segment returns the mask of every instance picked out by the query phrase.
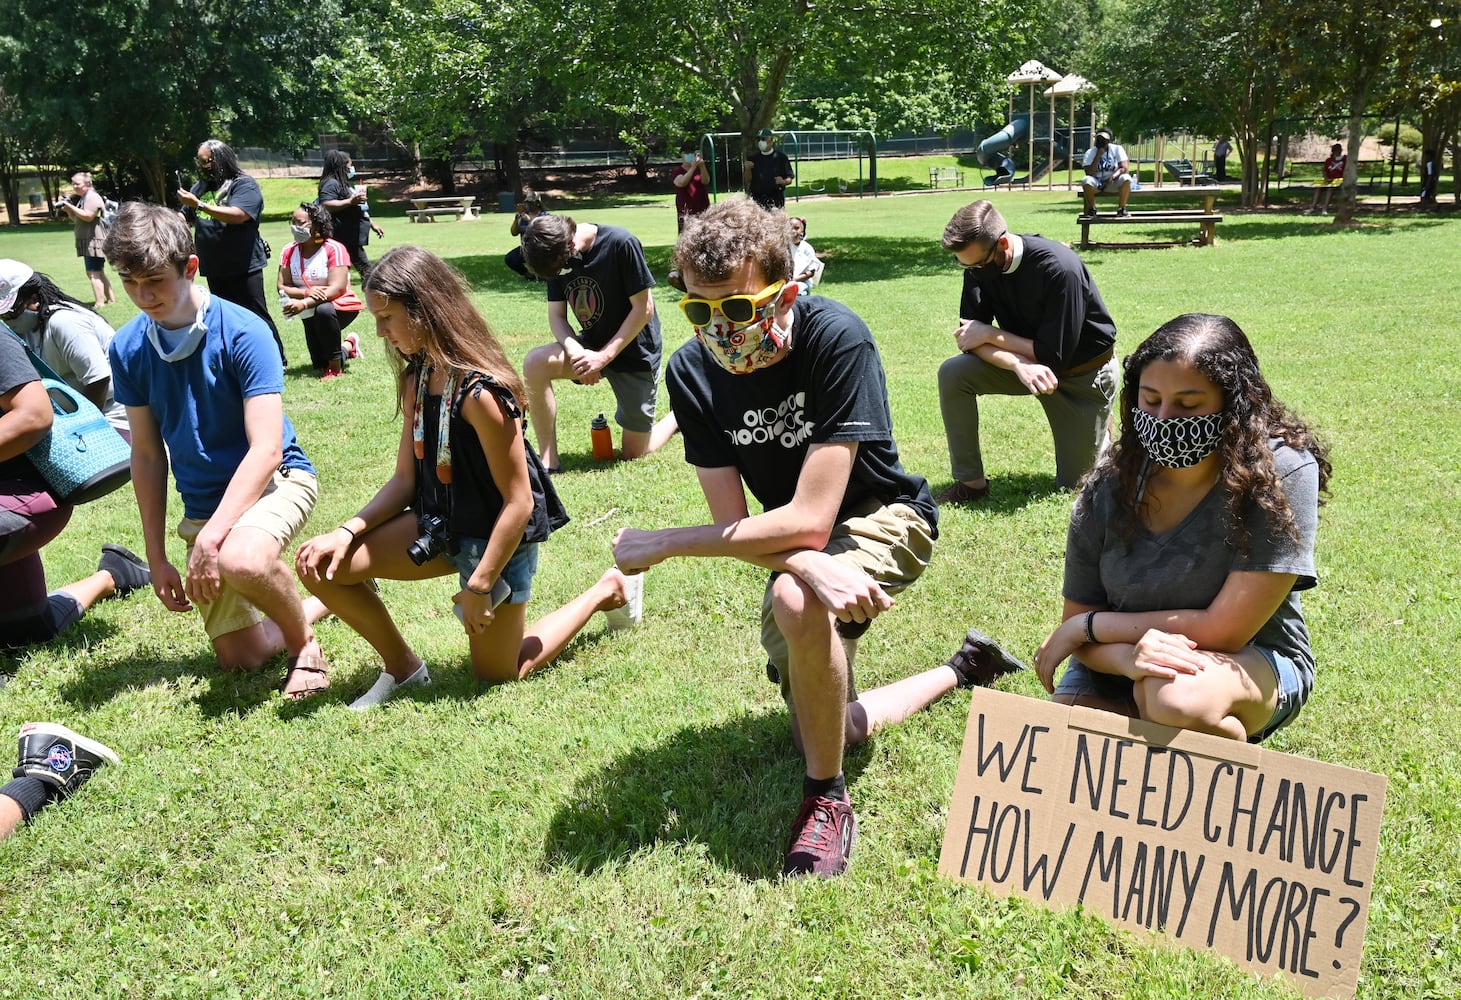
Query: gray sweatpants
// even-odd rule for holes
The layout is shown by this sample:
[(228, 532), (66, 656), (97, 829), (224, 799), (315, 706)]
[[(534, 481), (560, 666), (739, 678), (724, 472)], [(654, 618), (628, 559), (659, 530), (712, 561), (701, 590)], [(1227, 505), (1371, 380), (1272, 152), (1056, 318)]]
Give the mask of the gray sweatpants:
[[(1037, 396), (1050, 425), (1055, 448), (1057, 486), (1066, 489), (1075, 488), (1100, 455), (1106, 441), (1107, 424), (1119, 377), (1119, 364), (1114, 357), (1102, 367), (1082, 374), (1061, 376), (1055, 393)], [(939, 369), (939, 396), (954, 480), (975, 482), (985, 476), (979, 440), (978, 396), (987, 394), (1006, 395), (1031, 395), (1029, 390), (1014, 372), (985, 362), (975, 354), (958, 354), (946, 360)]]

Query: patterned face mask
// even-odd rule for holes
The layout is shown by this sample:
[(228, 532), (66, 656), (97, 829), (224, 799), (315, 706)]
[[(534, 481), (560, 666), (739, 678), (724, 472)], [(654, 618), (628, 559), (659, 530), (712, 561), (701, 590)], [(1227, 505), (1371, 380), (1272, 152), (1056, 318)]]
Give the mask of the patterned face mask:
[(718, 365), (733, 374), (745, 375), (769, 366), (775, 359), (780, 350), (790, 342), (790, 331), (779, 328), (772, 315), (740, 326), (732, 323), (716, 312), (710, 325), (694, 327), (696, 335)]
[(1132, 410), (1133, 429), (1152, 463), (1168, 468), (1181, 469), (1195, 466), (1214, 452), (1221, 438), (1223, 415), (1221, 411), (1206, 415), (1159, 418), (1137, 407)]

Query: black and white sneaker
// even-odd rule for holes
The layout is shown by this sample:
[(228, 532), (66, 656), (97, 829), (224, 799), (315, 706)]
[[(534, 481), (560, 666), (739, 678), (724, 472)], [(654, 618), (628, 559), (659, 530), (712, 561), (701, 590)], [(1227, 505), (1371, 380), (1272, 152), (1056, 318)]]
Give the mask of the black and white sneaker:
[(120, 545), (112, 544), (103, 544), (97, 570), (109, 573), (113, 579), (116, 598), (126, 598), (133, 590), (151, 587), (151, 577), (147, 563), (130, 550)]
[(103, 765), (119, 763), (119, 758), (112, 750), (99, 742), (83, 736), (58, 723), (25, 723), (19, 731), (19, 765), (12, 771), (15, 777), (31, 777), (39, 779), (51, 787), (53, 797), (65, 798), (74, 793)]
[(995, 641), (977, 629), (971, 628), (967, 633), (961, 647), (946, 663), (957, 675), (959, 688), (990, 687), (999, 677), (1025, 669), (1025, 665), (1006, 651)]

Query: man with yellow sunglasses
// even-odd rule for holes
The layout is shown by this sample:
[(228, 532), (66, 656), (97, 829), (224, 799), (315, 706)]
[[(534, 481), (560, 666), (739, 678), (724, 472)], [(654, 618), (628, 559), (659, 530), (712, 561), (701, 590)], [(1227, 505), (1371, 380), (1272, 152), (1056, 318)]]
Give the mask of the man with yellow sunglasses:
[[(957, 665), (940, 666), (859, 696), (850, 669), (857, 638), (926, 567), (937, 531), (937, 512), (926, 481), (903, 470), (892, 435), (883, 365), (866, 323), (843, 305), (820, 296), (800, 297), (791, 280), (790, 226), (785, 214), (765, 211), (750, 200), (734, 197), (687, 221), (672, 258), (689, 294), (679, 305), (697, 335), (672, 355), (666, 383), (689, 463), (694, 466), (711, 514), (710, 525), (652, 530), (621, 529), (614, 541), (615, 562), (626, 572), (638, 572), (676, 556), (727, 556), (774, 571), (762, 597), (762, 643), (790, 710), (793, 737), (805, 758), (804, 796), (782, 867), (787, 877), (840, 875), (850, 857), (856, 827), (841, 767), (844, 747), (906, 717), (965, 681)], [(747, 489), (764, 512), (749, 513)]]

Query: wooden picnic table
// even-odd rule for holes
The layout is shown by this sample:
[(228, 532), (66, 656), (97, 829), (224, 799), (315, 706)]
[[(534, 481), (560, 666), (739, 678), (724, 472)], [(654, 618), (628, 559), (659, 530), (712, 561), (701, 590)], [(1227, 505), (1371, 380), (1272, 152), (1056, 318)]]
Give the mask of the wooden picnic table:
[(459, 221), (471, 221), (477, 218), (474, 196), (446, 196), (444, 197), (422, 197), (410, 199), (414, 208), (405, 212), (412, 222), (423, 222), (434, 221), (437, 215), (456, 215)]
[[(1163, 196), (1169, 199), (1197, 199), (1201, 208), (1129, 211), (1127, 216), (1118, 216), (1114, 210), (1092, 216), (1079, 215), (1077, 221), (1081, 228), (1081, 239), (1077, 245), (1079, 249), (1102, 248), (1155, 248), (1188, 245), (1210, 246), (1215, 244), (1215, 226), (1224, 219), (1216, 210), (1216, 199), (1222, 189), (1215, 187), (1181, 186), (1161, 188), (1142, 188), (1131, 192), (1128, 206), (1147, 197)], [(1171, 225), (1180, 223), (1197, 223), (1199, 233), (1194, 239), (1186, 241), (1132, 242), (1091, 242), (1088, 231), (1092, 225)]]

